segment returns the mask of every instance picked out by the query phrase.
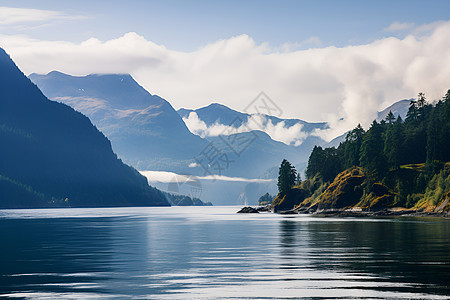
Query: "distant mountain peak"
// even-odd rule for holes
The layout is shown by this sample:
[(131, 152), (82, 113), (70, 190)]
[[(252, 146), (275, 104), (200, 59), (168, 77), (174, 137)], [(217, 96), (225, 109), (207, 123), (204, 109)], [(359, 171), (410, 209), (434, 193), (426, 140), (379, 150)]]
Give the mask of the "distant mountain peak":
[(176, 171), (184, 171), (183, 166), (188, 169), (188, 164), (183, 160), (190, 159), (199, 152), (205, 141), (190, 132), (180, 116), (167, 101), (159, 96), (151, 94), (146, 90), (129, 74), (92, 74), (84, 76), (74, 76), (56, 73), (56, 76), (40, 75), (33, 74), (29, 77), (37, 84), (50, 99), (68, 104), (89, 117), (92, 121), (112, 142), (113, 148), (125, 161), (141, 169), (156, 169), (161, 163), (176, 161)]

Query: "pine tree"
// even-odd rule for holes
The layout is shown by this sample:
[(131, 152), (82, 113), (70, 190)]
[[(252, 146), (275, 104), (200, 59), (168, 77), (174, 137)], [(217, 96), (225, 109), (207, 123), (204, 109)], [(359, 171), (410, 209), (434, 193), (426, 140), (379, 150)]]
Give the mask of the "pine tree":
[(325, 158), (324, 153), (322, 147), (318, 146), (314, 146), (309, 158), (307, 167), (306, 172), (306, 176), (308, 179), (312, 179), (317, 173), (320, 173), (323, 168), (323, 162), (324, 164)]
[(418, 95), (418, 98), (416, 104), (417, 104), (417, 108), (420, 109), (424, 107), (427, 103), (426, 98), (424, 94), (425, 93), (420, 92)]
[(280, 193), (285, 193), (287, 192), (294, 186), (296, 177), (297, 176), (297, 172), (293, 166), (285, 159), (284, 159), (281, 164), (279, 171), (278, 184), (278, 189)]
[(395, 121), (395, 117), (391, 110), (390, 110), (388, 114), (385, 119), (389, 124), (391, 124)]
[(383, 152), (384, 148), (383, 131), (383, 127), (375, 121), (374, 121), (369, 129), (365, 135), (361, 147), (361, 166), (370, 172), (376, 172), (377, 175), (383, 174), (386, 168), (386, 159)]
[(406, 121), (410, 122), (415, 121), (418, 119), (418, 114), (417, 101), (411, 99), (410, 104), (406, 117)]
[(356, 128), (352, 130), (347, 134), (344, 147), (345, 165), (345, 169), (353, 166), (360, 166), (360, 150), (362, 142), (365, 132), (361, 125), (359, 123)]
[(401, 120), (397, 119), (397, 121), (390, 126), (388, 128), (386, 131), (384, 145), (384, 154), (387, 160), (388, 166), (390, 168), (396, 170), (400, 167), (401, 150), (403, 137), (402, 138)]

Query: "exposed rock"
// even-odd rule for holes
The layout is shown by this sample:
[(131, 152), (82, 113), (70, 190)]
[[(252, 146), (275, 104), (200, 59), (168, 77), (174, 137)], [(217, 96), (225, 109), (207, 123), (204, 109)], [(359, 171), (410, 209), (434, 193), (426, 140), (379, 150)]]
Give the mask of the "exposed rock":
[(362, 191), (361, 185), (364, 181), (365, 175), (360, 167), (354, 167), (354, 168), (346, 170), (340, 173), (320, 197), (317, 205), (318, 209), (329, 209), (331, 208), (336, 209), (355, 206), (359, 202), (363, 192)]
[(298, 188), (292, 188), (289, 192), (285, 193), (279, 193), (275, 199), (273, 201), (271, 208), (272, 208), (274, 212), (288, 211), (293, 209), (299, 205), (303, 202), (307, 194), (305, 190)]
[(270, 210), (270, 205), (265, 205), (267, 206), (262, 206), (257, 208), (257, 211), (260, 212), (269, 212)]
[(450, 210), (450, 190), (442, 195), (440, 204), (436, 207), (435, 212), (449, 212)]
[(252, 207), (243, 207), (242, 209), (237, 212), (238, 213), (258, 213), (260, 212), (256, 209)]
[(394, 205), (394, 193), (391, 192), (386, 186), (381, 183), (374, 183), (372, 187), (373, 194), (374, 198), (370, 199), (369, 210), (376, 210), (385, 209)]

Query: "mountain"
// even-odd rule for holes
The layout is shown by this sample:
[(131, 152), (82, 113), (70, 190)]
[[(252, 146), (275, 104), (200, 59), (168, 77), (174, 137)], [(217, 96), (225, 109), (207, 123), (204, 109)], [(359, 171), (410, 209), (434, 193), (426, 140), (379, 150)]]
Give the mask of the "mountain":
[[(183, 118), (188, 118), (190, 113), (194, 112), (198, 115), (199, 119), (205, 122), (209, 126), (216, 124), (240, 126), (244, 122), (248, 120), (251, 115), (247, 113), (243, 113), (232, 109), (224, 105), (216, 103), (213, 103), (208, 106), (193, 110), (181, 108), (176, 112)], [(266, 119), (271, 121), (275, 125), (284, 121), (286, 127), (290, 127), (296, 124), (302, 124), (302, 131), (309, 133), (317, 129), (321, 130), (329, 127), (326, 122), (311, 123), (298, 119), (283, 119), (273, 116), (262, 114)]]
[(159, 191), (149, 186), (145, 178), (134, 169), (126, 165), (119, 160), (112, 150), (110, 141), (93, 125), (87, 117), (64, 104), (51, 101), (20, 71), (4, 50), (0, 49), (0, 208), (59, 207), (63, 206), (78, 207), (143, 206), (165, 206), (169, 205), (163, 194)]
[(406, 99), (398, 101), (393, 104), (382, 111), (378, 112), (377, 119), (377, 121), (385, 120), (385, 119), (389, 112), (391, 110), (394, 115), (396, 119), (399, 115), (403, 120), (405, 120), (411, 101), (414, 100), (413, 98), (411, 99)]
[[(294, 126), (297, 124), (301, 124), (301, 132), (306, 136), (299, 145), (287, 144), (273, 140), (268, 134), (261, 130), (255, 130), (248, 132), (239, 133), (229, 136), (228, 139), (246, 140), (255, 137), (256, 142), (251, 144), (245, 151), (244, 156), (247, 159), (240, 159), (239, 164), (243, 172), (247, 173), (251, 172), (253, 176), (260, 176), (269, 169), (279, 164), (285, 158), (299, 164), (307, 160), (311, 151), (315, 145), (323, 145), (327, 143), (318, 136), (311, 134), (314, 130), (322, 130), (328, 128), (328, 124), (324, 122), (315, 123), (311, 123), (298, 119), (282, 119), (277, 117), (266, 115), (262, 115), (264, 123), (260, 127), (266, 126), (270, 122), (274, 125), (282, 126), (285, 128)], [(231, 109), (224, 105), (215, 103), (209, 105), (195, 110), (183, 109), (178, 110), (179, 115), (184, 119), (187, 119), (191, 113), (196, 113), (199, 119), (205, 123), (208, 127), (217, 125), (230, 126), (237, 128), (244, 124), (251, 124), (255, 125), (251, 119), (252, 115)], [(223, 150), (230, 148), (223, 144), (224, 136), (211, 136), (206, 139), (219, 144)], [(252, 163), (253, 167), (244, 165)], [(241, 172), (240, 176), (244, 176)]]
[[(298, 119), (284, 119), (267, 115), (262, 115), (266, 124), (270, 122), (276, 126), (290, 127), (299, 124), (306, 137), (299, 145), (287, 144), (273, 140), (267, 133), (259, 130), (234, 134), (227, 136), (210, 136), (206, 138), (217, 148), (223, 150), (232, 163), (221, 163), (228, 168), (222, 171), (224, 175), (250, 178), (273, 179), (277, 178), (279, 165), (284, 158), (294, 162), (300, 172), (305, 169), (309, 154), (315, 145), (323, 145), (327, 143), (319, 137), (311, 134), (314, 130), (322, 130), (328, 128), (327, 122), (311, 123)], [(180, 108), (178, 112), (183, 119), (187, 119), (191, 113), (196, 113), (199, 119), (209, 127), (218, 125), (238, 127), (249, 122), (250, 114), (237, 111), (217, 103), (213, 103), (208, 106), (193, 110)], [(242, 204), (246, 201), (250, 204), (257, 204), (259, 197), (268, 191), (272, 193), (277, 193), (276, 180), (268, 182), (255, 182), (236, 184), (235, 192), (225, 189), (219, 192), (235, 200), (233, 204)], [(235, 153), (241, 151), (233, 151), (227, 141), (249, 141), (248, 147), (244, 147), (242, 153)], [(214, 198), (221, 204), (221, 199)]]
[[(64, 103), (87, 115), (91, 120), (111, 141), (113, 149), (123, 160), (140, 170), (166, 171), (197, 176), (205, 176), (210, 170), (217, 174), (232, 177), (255, 178), (261, 177), (267, 169), (275, 167), (285, 158), (300, 162), (305, 161), (314, 145), (324, 143), (321, 139), (315, 136), (310, 136), (298, 147), (275, 141), (262, 131), (245, 132), (227, 136), (202, 138), (190, 132), (181, 118), (183, 109), (177, 113), (167, 101), (158, 96), (150, 94), (129, 75), (119, 74), (93, 75), (78, 77), (54, 71), (46, 75), (30, 74), (30, 79), (37, 84), (50, 99)], [(203, 200), (224, 204), (229, 203), (235, 204), (248, 182), (238, 182), (215, 184), (204, 181)], [(213, 104), (208, 107), (195, 111), (211, 125), (219, 120), (225, 125), (235, 121), (234, 125), (238, 126), (247, 121), (249, 114), (237, 112), (219, 104)], [(212, 170), (208, 167), (204, 168), (196, 163), (208, 150), (215, 147), (231, 159), (223, 170)], [(264, 116), (274, 124), (282, 122), (289, 126), (299, 123), (309, 132), (317, 128), (326, 128), (326, 123), (308, 123), (301, 120), (285, 120), (270, 116)], [(252, 141), (239, 156), (225, 141), (229, 139), (240, 141), (250, 140)], [(155, 184), (159, 188), (167, 188), (166, 184)], [(190, 112), (186, 110), (184, 116)]]
[(111, 140), (115, 152), (126, 162), (141, 170), (163, 170), (179, 172), (186, 172), (191, 159), (206, 145), (206, 141), (191, 133), (177, 113), (167, 101), (160, 97), (149, 93), (134, 80), (130, 75), (124, 74), (89, 75), (80, 77), (73, 76), (54, 71), (46, 75), (30, 74), (30, 79), (37, 84), (46, 96), (53, 100), (67, 104), (89, 117), (94, 124)]

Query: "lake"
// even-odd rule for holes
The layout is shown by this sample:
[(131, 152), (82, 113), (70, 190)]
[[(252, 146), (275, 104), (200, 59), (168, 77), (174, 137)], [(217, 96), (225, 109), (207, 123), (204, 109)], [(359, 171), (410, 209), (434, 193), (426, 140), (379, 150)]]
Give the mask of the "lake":
[(380, 218), (376, 219), (324, 218), (303, 215), (249, 214), (235, 214), (239, 207), (173, 207), (169, 208), (115, 208), (83, 209), (0, 210), (0, 297), (40, 299), (102, 299), (366, 299), (448, 299), (450, 295), (450, 220), (434, 218)]

